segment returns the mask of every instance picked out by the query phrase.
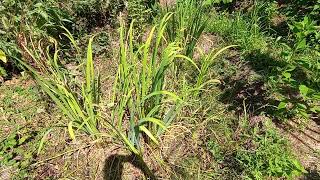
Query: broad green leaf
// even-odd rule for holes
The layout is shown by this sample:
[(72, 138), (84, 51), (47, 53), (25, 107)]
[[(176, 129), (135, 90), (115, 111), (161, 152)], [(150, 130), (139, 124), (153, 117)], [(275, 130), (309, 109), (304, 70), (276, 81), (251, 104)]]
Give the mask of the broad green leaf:
[(305, 104), (297, 103), (297, 106), (301, 109), (305, 109), (303, 110), (307, 109), (307, 106)]
[(298, 50), (302, 50), (306, 48), (307, 46), (307, 44), (306, 39), (304, 39), (297, 44), (297, 48)]
[(319, 113), (320, 111), (320, 106), (317, 106), (313, 107), (309, 110), (315, 113)]
[(291, 77), (291, 73), (287, 72), (283, 72), (282, 74), (286, 79), (290, 79)]
[(311, 116), (304, 110), (300, 111), (299, 110), (299, 114), (305, 118), (307, 119)]
[(285, 109), (287, 105), (288, 104), (284, 102), (280, 102), (279, 106), (278, 104), (278, 109)]
[(7, 75), (7, 74), (6, 70), (2, 67), (0, 65), (0, 78), (1, 76), (6, 77)]
[(300, 93), (304, 96), (306, 96), (308, 94), (309, 90), (309, 88), (308, 87), (304, 85), (300, 85), (299, 88)]

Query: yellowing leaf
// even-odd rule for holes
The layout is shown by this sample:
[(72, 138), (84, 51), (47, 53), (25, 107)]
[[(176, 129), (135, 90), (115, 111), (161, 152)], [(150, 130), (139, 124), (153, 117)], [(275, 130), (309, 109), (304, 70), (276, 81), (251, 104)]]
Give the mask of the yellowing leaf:
[(5, 54), (1, 49), (0, 51), (0, 60), (4, 62), (5, 63), (7, 63), (7, 59)]
[(71, 139), (74, 140), (75, 140), (75, 135), (73, 129), (73, 125), (72, 127), (73, 122), (71, 120), (68, 124), (68, 131)]

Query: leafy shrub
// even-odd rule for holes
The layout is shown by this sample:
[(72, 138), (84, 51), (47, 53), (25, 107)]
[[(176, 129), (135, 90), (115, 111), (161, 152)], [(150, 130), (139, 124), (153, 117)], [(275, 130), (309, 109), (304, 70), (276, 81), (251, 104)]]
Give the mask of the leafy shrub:
[(153, 2), (149, 0), (128, 0), (127, 7), (129, 19), (128, 20), (130, 21), (135, 20), (135, 26), (138, 26), (140, 30), (141, 30), (144, 24), (148, 22), (151, 18), (152, 14), (152, 9), (151, 9), (154, 3), (155, 2)]
[(282, 56), (285, 60), (287, 64), (285, 68), (282, 71), (279, 82), (287, 89), (290, 89), (291, 92), (295, 92), (299, 94), (299, 96), (291, 96), (287, 97), (285, 95), (278, 106), (279, 111), (283, 114), (290, 114), (291, 116), (298, 115), (308, 119), (311, 115), (320, 113), (320, 93), (319, 95), (320, 87), (320, 81), (319, 77), (320, 67), (319, 65), (320, 61), (320, 55), (317, 51), (320, 41), (320, 34), (315, 26), (315, 22), (311, 21), (311, 18), (305, 17), (303, 21), (293, 23), (290, 27), (294, 34), (295, 38), (293, 46), (291, 47), (286, 44), (283, 44), (285, 48), (282, 52)]
[(319, 51), (320, 47), (320, 33), (316, 24), (316, 21), (313, 21), (310, 17), (306, 16), (305, 16), (303, 20), (299, 22), (295, 22), (295, 21), (290, 25), (289, 25), (292, 32), (293, 32), (295, 39), (295, 43), (296, 47), (293, 47), (297, 50), (304, 50), (308, 48), (314, 48)]

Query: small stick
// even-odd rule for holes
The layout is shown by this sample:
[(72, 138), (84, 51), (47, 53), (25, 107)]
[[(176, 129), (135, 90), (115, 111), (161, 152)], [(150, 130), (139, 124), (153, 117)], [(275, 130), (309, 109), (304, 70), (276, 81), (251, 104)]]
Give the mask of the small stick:
[(39, 161), (31, 165), (32, 166), (37, 166), (41, 165), (46, 162), (57, 158), (63, 156), (63, 155), (71, 153), (71, 154), (81, 149), (85, 149), (90, 147), (94, 144), (89, 144), (91, 145), (87, 145), (76, 149), (70, 150), (65, 152), (49, 158), (41, 161)]

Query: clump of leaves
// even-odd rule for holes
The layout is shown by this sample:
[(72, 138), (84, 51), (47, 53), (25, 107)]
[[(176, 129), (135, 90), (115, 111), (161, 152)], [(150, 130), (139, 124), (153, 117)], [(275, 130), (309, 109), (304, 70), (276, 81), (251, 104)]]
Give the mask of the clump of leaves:
[(320, 86), (320, 55), (317, 50), (319, 47), (320, 33), (318, 32), (314, 22), (306, 16), (303, 21), (293, 23), (290, 27), (294, 33), (295, 39), (294, 43), (292, 47), (283, 43), (284, 49), (281, 54), (287, 64), (282, 70), (278, 83), (285, 87), (286, 89), (290, 89), (290, 92), (295, 92), (299, 95), (292, 96), (292, 95), (287, 96), (285, 95), (281, 97), (278, 109), (281, 114), (288, 114), (292, 116), (298, 115), (307, 119), (311, 117), (312, 119), (312, 114), (320, 114), (320, 92), (319, 94)]
[(318, 27), (316, 21), (312, 20), (310, 17), (306, 16), (305, 16), (303, 20), (297, 22), (295, 21), (291, 24), (289, 26), (295, 37), (295, 47), (293, 47), (297, 50), (304, 50), (307, 48), (314, 48), (318, 50), (320, 49), (320, 38), (319, 25)]
[[(142, 29), (143, 25), (151, 19), (152, 11), (151, 7), (148, 7), (153, 4), (149, 4), (148, 4), (146, 0), (128, 0), (127, 6), (129, 19), (130, 20), (132, 21), (133, 19), (137, 22), (134, 23), (136, 24), (135, 26), (139, 27), (140, 31)], [(150, 3), (152, 1), (148, 2)]]

